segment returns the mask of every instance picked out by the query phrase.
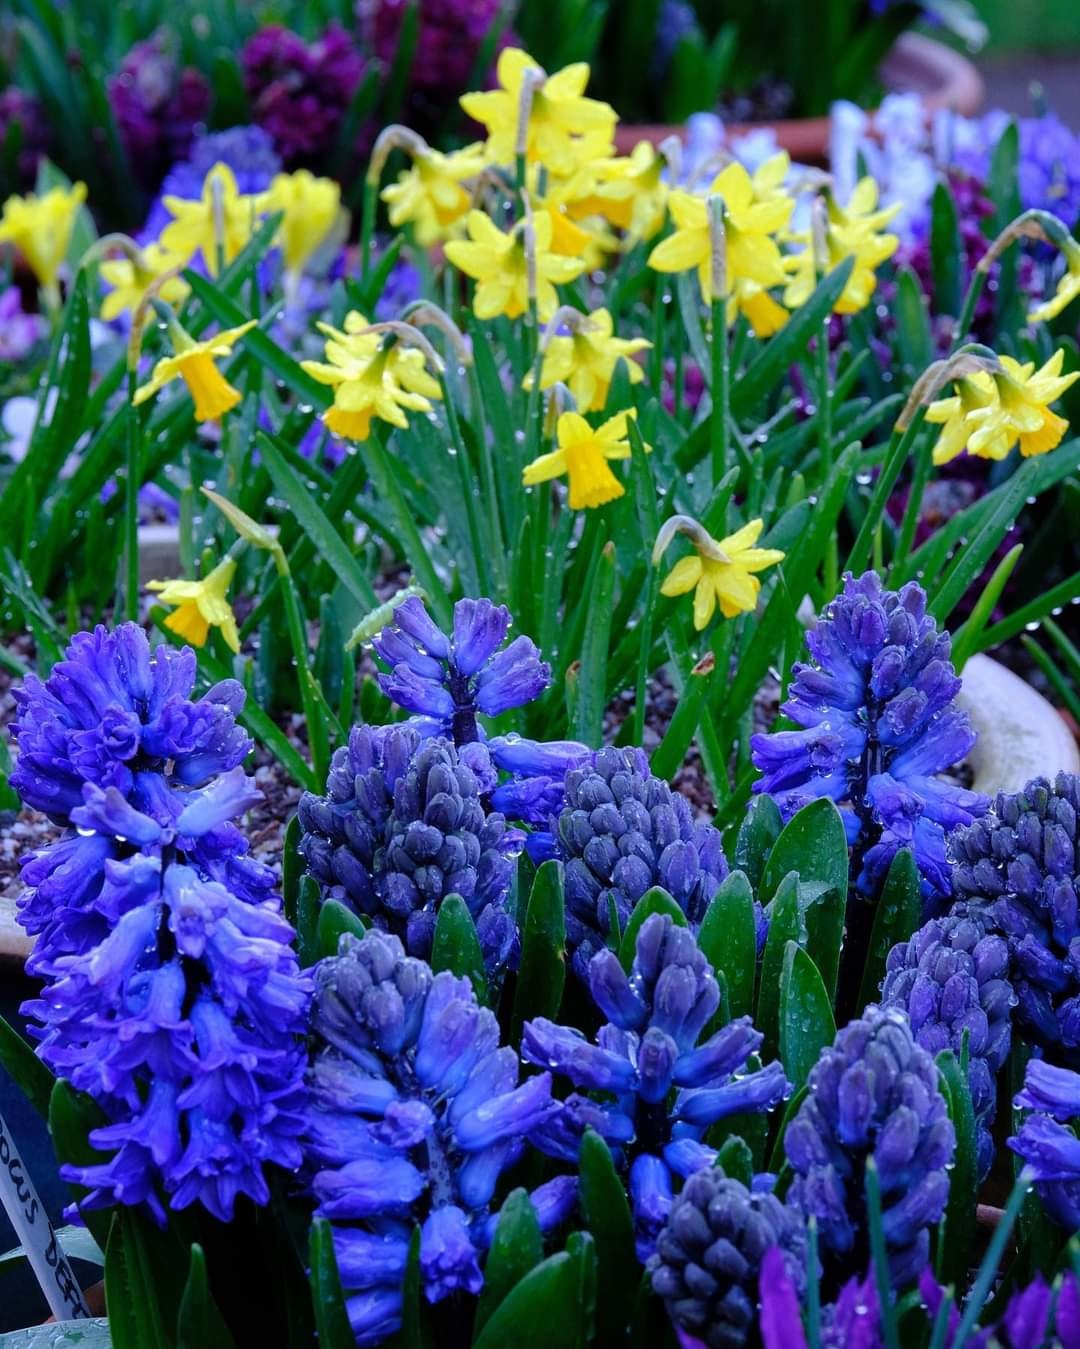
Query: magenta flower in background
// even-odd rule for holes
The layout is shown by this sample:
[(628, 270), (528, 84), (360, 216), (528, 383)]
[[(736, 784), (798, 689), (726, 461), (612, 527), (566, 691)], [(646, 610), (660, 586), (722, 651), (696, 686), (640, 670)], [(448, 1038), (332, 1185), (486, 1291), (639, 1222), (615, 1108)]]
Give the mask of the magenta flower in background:
[(47, 331), (45, 320), (38, 314), (23, 312), (21, 293), (17, 286), (11, 286), (0, 293), (0, 361), (15, 362), (24, 359)]
[(0, 91), (0, 146), (6, 146), (13, 132), (19, 137), (19, 147), (16, 153), (14, 166), (18, 181), (11, 186), (27, 187), (32, 185), (36, 177), (38, 162), (47, 147), (48, 129), (42, 106), (36, 97), (13, 85)]
[(136, 176), (144, 186), (155, 188), (169, 166), (188, 152), (197, 127), (203, 122), (209, 110), (212, 96), (209, 84), (197, 69), (180, 66), (168, 33), (162, 29), (130, 49), (117, 74), (108, 81), (108, 93), (120, 134)]
[(246, 43), (240, 58), (254, 120), (272, 136), (276, 147), (288, 167), (314, 164), (332, 149), (351, 100), (364, 72), (364, 59), (349, 34), (337, 23), (331, 23), (316, 42), (308, 44), (297, 34), (279, 24), (263, 27)]

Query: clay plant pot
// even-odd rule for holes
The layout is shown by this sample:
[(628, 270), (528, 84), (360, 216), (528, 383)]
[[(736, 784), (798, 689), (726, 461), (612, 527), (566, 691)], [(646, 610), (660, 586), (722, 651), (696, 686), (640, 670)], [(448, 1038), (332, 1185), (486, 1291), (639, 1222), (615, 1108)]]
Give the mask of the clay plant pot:
[[(895, 92), (914, 92), (922, 97), (928, 116), (942, 109), (950, 109), (963, 116), (973, 116), (981, 109), (985, 93), (983, 80), (973, 63), (960, 53), (935, 40), (916, 33), (906, 33), (900, 37), (882, 64), (879, 74), (886, 89)], [(775, 133), (778, 145), (798, 163), (824, 165), (827, 161), (830, 127), (828, 116), (761, 123), (731, 124), (726, 128), (733, 137), (766, 127)], [(657, 145), (673, 134), (683, 136), (685, 128), (671, 125), (626, 124), (616, 130), (617, 153), (626, 154), (642, 139)]]

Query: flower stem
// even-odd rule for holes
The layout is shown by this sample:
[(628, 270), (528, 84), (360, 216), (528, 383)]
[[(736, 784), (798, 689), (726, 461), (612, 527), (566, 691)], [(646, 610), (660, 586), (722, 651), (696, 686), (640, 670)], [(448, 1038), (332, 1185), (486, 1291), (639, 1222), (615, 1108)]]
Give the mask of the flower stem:
[[(827, 481), (832, 470), (834, 461), (833, 430), (833, 392), (830, 372), (828, 338), (828, 318), (817, 336), (815, 344), (815, 357), (818, 409), (818, 437), (822, 468), (822, 481)], [(824, 562), (824, 589), (826, 597), (834, 595), (837, 589), (839, 577), (838, 537), (834, 529), (830, 534)]]
[(977, 267), (973, 273), (967, 289), (959, 317), (953, 333), (953, 348), (963, 342), (972, 325), (976, 306), (986, 283), (986, 273)]
[(373, 181), (370, 177), (365, 180), (362, 203), (360, 241), (360, 264), (362, 281), (367, 277), (370, 265), (371, 247), (377, 203), (378, 179)]
[(328, 761), (327, 727), (316, 695), (306, 633), (294, 582), (283, 550), (279, 547), (274, 554), (274, 560), (279, 579), (307, 729), (309, 751), (316, 780), (322, 784), (326, 779)]
[(712, 401), (711, 424), (713, 484), (716, 488), (728, 469), (730, 453), (729, 438), (730, 392), (730, 355), (726, 316), (726, 304), (723, 298), (714, 296), (711, 303), (711, 319)]
[(137, 368), (128, 367), (128, 392), (126, 454), (126, 481), (124, 525), (125, 585), (125, 615), (130, 620), (137, 620), (139, 601), (138, 515), (138, 500), (140, 469), (140, 410), (133, 403), (138, 377)]

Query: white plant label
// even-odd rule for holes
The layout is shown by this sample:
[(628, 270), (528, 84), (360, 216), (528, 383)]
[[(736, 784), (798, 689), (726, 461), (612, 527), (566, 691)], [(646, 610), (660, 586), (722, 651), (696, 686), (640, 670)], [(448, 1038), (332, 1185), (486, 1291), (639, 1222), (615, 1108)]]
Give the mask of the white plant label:
[(58, 1322), (87, 1317), (91, 1315), (45, 1210), (36, 1192), (2, 1115), (0, 1115), (0, 1199), (52, 1311)]

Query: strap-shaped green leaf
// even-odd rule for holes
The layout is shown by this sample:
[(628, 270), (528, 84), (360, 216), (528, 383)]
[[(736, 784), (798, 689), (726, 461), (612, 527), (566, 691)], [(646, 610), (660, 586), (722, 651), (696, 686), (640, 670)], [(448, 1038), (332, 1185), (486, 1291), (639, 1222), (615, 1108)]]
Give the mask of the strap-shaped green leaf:
[(448, 970), (458, 977), (469, 977), (479, 1002), (486, 1004), (489, 997), (483, 954), (473, 918), (463, 898), (456, 893), (444, 897), (439, 906), (432, 945), (431, 966), (435, 972)]
[(474, 1336), (478, 1335), (507, 1295), (543, 1259), (543, 1240), (535, 1209), (526, 1190), (520, 1188), (511, 1192), (502, 1205), (484, 1270), (484, 1286), (480, 1296), (475, 1317)]
[(554, 1020), (561, 1004), (566, 974), (566, 943), (564, 877), (561, 863), (552, 859), (544, 862), (536, 872), (529, 895), (522, 932), (522, 948), (511, 1025), (511, 1044), (519, 1045), (522, 1026), (526, 1020), (541, 1016)]
[(780, 992), (780, 1055), (788, 1078), (796, 1089), (804, 1084), (822, 1049), (832, 1043), (836, 1030), (831, 1001), (820, 973), (809, 954), (790, 940), (785, 949)]

